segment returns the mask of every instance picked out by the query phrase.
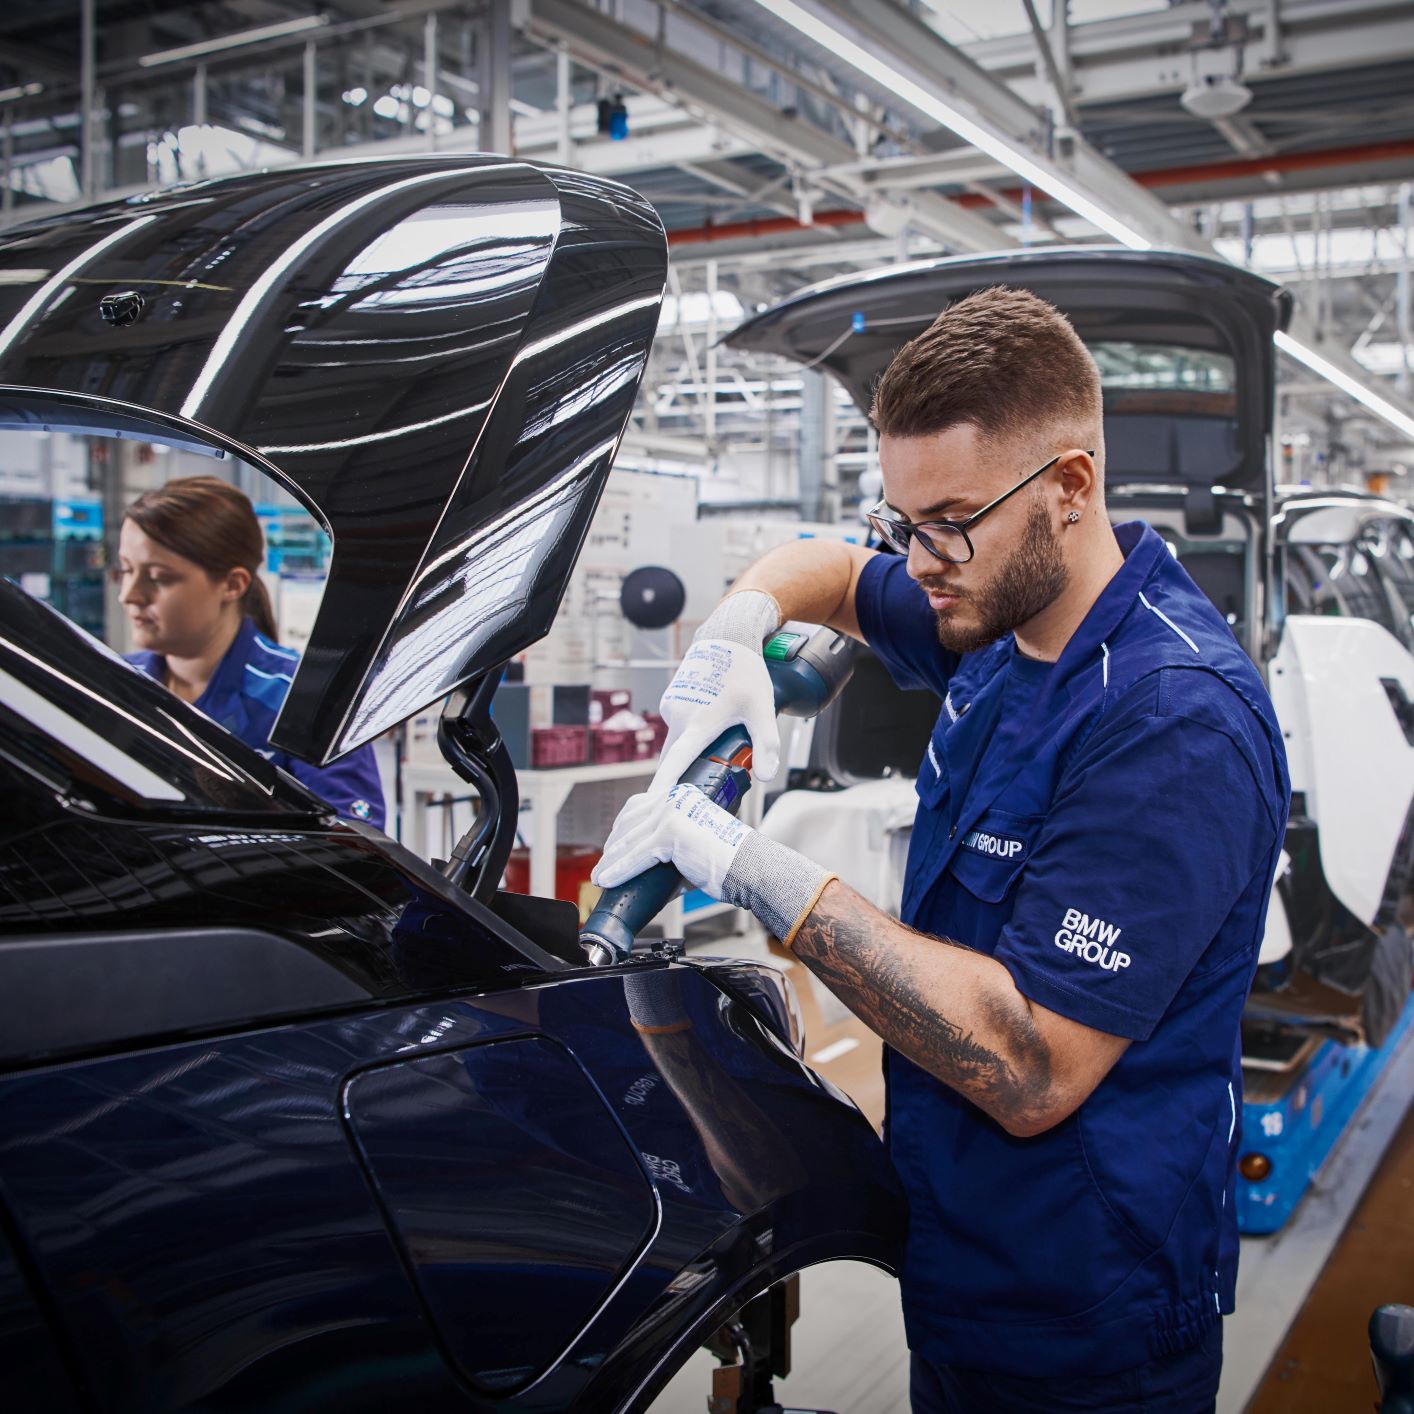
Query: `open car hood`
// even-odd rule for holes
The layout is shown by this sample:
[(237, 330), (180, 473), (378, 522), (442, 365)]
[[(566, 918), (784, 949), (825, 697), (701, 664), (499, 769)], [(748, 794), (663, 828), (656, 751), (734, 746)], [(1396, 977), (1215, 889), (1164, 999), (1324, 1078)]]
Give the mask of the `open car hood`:
[(324, 526), (334, 542), (330, 574), (317, 619), (271, 742), (316, 764), (350, 750), (527, 647), (550, 628), (632, 407), (658, 318), (666, 274), (666, 243), (657, 213), (632, 191), (610, 181), (492, 156), (472, 155), (329, 163), (248, 174), (84, 209), (0, 233), (0, 426), (45, 426), (145, 438), (243, 458), (282, 482)]
[[(742, 324), (724, 340), (732, 347), (780, 355), (809, 366), (823, 367), (839, 378), (861, 409), (868, 410), (874, 385), (900, 346), (923, 331), (950, 303), (996, 284), (1028, 289), (1060, 308), (1090, 347), (1105, 345), (1112, 356), (1100, 358), (1105, 380), (1107, 475), (1110, 485), (1144, 483), (1205, 489), (1217, 486), (1271, 496), (1266, 439), (1271, 431), (1275, 373), (1272, 335), (1290, 319), (1291, 295), (1280, 286), (1216, 258), (1173, 252), (1138, 252), (1116, 247), (1078, 247), (930, 260), (832, 279), (796, 294)], [(1169, 386), (1144, 363), (1145, 347), (1170, 348), (1232, 360), (1229, 375), (1208, 385)], [(1123, 367), (1134, 348), (1131, 370)]]

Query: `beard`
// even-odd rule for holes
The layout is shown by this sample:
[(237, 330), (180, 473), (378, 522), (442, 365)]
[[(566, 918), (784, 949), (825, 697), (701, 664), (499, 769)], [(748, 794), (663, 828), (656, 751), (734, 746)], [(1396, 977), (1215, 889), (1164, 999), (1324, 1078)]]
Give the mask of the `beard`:
[[(961, 592), (941, 578), (918, 580), (919, 586), (958, 595), (958, 605), (937, 614), (937, 637), (943, 649), (959, 654), (973, 653), (1019, 628), (1052, 604), (1068, 585), (1069, 573), (1043, 499), (1038, 495), (1031, 500), (1022, 540), (991, 578), (975, 591)], [(957, 612), (970, 607), (977, 622), (967, 627), (956, 622)]]

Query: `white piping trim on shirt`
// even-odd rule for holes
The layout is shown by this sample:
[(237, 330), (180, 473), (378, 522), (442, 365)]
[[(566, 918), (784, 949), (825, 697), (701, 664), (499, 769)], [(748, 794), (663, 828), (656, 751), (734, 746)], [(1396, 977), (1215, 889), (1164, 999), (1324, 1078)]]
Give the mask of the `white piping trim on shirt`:
[(255, 636), (258, 643), (267, 651), (277, 656), (297, 662), (300, 656), (298, 651), (284, 647), (274, 642), (258, 631)]
[(941, 777), (941, 768), (934, 750), (933, 744), (930, 739), (927, 746), (927, 755), (935, 771), (935, 775), (939, 778)]
[(1228, 1092), (1230, 1101), (1231, 1113), (1230, 1125), (1228, 1139), (1230, 1145), (1234, 1134), (1237, 1120), (1235, 1097), (1231, 1080), (1228, 1084)]
[(1102, 686), (1107, 689), (1109, 674), (1109, 662), (1110, 654), (1106, 643), (1102, 642), (1100, 646), (1102, 653)]
[(270, 679), (282, 680), (288, 683), (292, 683), (292, 679), (291, 675), (279, 673), (267, 672), (257, 668), (252, 665), (246, 664), (245, 671), (255, 674), (263, 678)]
[(1150, 603), (1141, 590), (1138, 596), (1141, 603), (1164, 622), (1171, 629), (1188, 644), (1193, 651), (1201, 656), (1198, 646), (1190, 636), (1161, 611)]

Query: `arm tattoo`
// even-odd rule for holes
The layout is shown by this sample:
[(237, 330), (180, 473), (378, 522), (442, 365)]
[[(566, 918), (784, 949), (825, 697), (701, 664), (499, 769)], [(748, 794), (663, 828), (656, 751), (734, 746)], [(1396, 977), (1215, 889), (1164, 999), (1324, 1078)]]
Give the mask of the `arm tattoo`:
[(898, 946), (900, 937), (925, 938), (930, 946), (970, 952), (951, 940), (930, 938), (883, 916), (855, 892), (837, 881), (798, 929), (790, 951), (889, 1044), (1006, 1125), (1043, 1127), (1052, 1096), (1051, 1054), (1027, 1008), (1002, 994), (982, 994), (979, 1013), (964, 1025), (946, 1015), (915, 954)]

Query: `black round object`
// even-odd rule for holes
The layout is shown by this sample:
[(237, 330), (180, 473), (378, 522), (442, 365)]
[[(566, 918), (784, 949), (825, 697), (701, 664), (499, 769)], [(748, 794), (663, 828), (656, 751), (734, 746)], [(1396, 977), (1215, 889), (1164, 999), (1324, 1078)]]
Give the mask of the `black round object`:
[(668, 626), (680, 616), (685, 605), (685, 589), (681, 580), (671, 569), (659, 566), (643, 566), (632, 571), (623, 579), (620, 595), (620, 608), (626, 619), (639, 628), (654, 629)]

